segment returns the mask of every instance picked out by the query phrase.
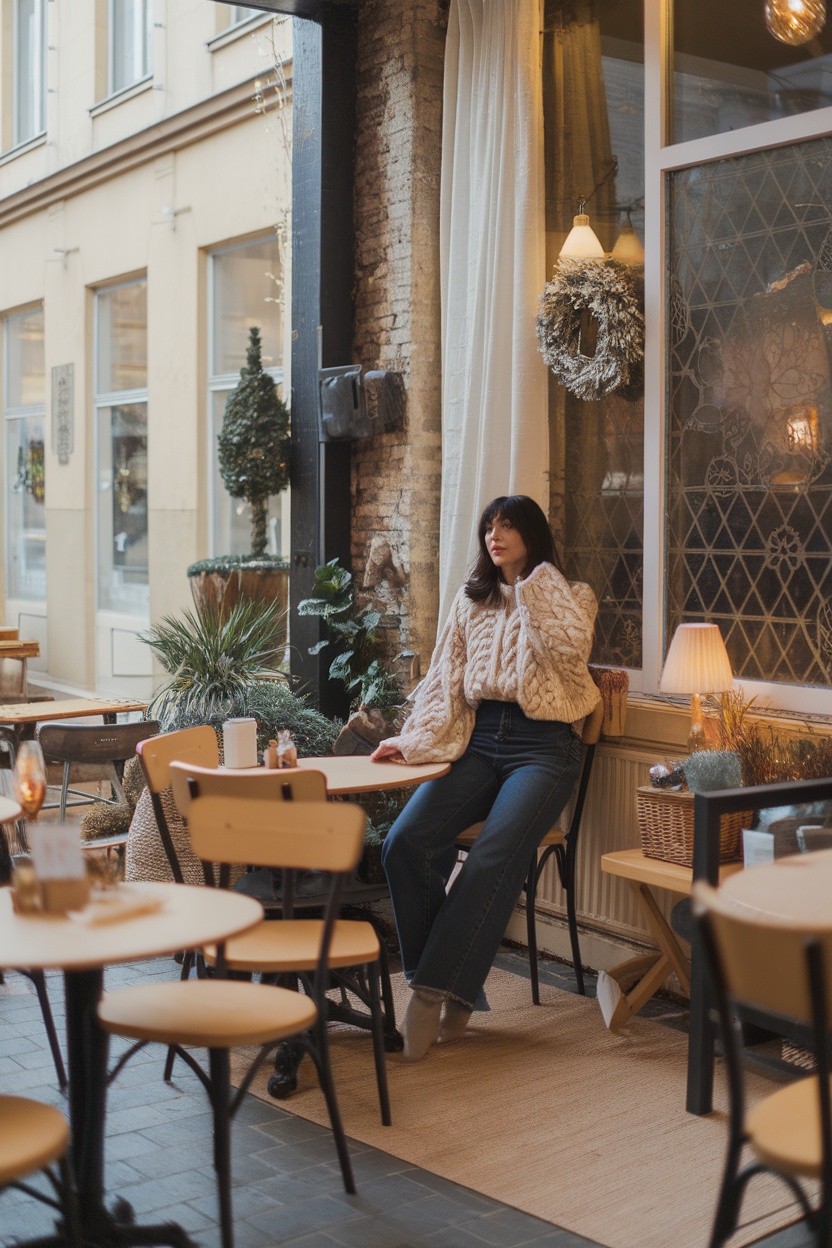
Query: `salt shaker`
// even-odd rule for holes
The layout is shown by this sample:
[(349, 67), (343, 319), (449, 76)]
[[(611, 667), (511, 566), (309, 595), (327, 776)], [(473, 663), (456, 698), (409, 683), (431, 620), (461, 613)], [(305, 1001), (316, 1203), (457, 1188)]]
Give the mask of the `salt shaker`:
[(294, 742), (288, 729), (280, 731), (277, 750), (278, 750), (279, 766), (282, 768), (293, 768), (297, 766), (297, 750)]

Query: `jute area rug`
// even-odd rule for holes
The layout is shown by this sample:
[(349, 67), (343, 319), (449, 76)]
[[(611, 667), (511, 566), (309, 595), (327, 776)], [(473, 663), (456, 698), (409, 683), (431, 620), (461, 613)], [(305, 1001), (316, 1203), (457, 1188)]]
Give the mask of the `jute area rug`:
[[(486, 985), (492, 1012), (476, 1015), (463, 1041), (433, 1048), (423, 1062), (405, 1063), (397, 1053), (387, 1058), (394, 1126), (381, 1127), (369, 1035), (348, 1028), (332, 1028), (332, 1062), (345, 1130), (349, 1136), (462, 1185), (611, 1248), (704, 1248), (708, 1241), (722, 1169), (727, 1134), (724, 1074), (717, 1070), (717, 1110), (701, 1119), (685, 1113), (686, 1036), (664, 1025), (636, 1018), (619, 1035), (608, 1033), (596, 1002), (541, 984), (541, 1007), (531, 1005), (528, 981), (496, 969)], [(747, 1244), (797, 1218), (787, 1189), (765, 1175), (752, 1180), (744, 1205), (742, 1229), (731, 1245)], [(312, 1121), (328, 1126), (327, 1113), (311, 1062), (302, 1062), (298, 1091), (279, 1106)], [(757, 1075), (748, 1081), (751, 1104), (777, 1086)], [(274, 1105), (265, 1088), (272, 1068), (266, 1063), (251, 1090)], [(393, 979), (399, 1018), (409, 993), (400, 976)], [(244, 1054), (235, 1055), (235, 1074), (245, 1069)]]

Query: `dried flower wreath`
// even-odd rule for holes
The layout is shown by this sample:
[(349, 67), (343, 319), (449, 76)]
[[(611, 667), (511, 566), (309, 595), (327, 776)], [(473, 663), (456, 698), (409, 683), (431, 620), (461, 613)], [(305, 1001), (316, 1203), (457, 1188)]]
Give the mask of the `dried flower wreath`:
[[(540, 298), (537, 325), (539, 348), (544, 359), (561, 383), (580, 399), (597, 400), (614, 391), (620, 391), (625, 398), (636, 398), (643, 383), (644, 334), (643, 281), (639, 271), (614, 261), (560, 261)], [(585, 356), (581, 349), (582, 323), (588, 313), (597, 323), (597, 342), (594, 354)]]

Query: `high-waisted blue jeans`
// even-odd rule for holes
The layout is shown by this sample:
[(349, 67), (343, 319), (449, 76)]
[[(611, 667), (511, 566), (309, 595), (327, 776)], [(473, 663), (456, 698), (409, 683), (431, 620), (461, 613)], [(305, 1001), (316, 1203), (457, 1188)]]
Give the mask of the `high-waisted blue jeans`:
[[(529, 720), (516, 704), (485, 700), (480, 706), (468, 748), (446, 776), (420, 786), (384, 839), (382, 859), (390, 889), (406, 978), (413, 986), (448, 994), (471, 1009), (476, 1003), (525, 880), (531, 856), (568, 801), (581, 767), (581, 741), (568, 723)], [(449, 893), (444, 890), (457, 858), (455, 839), (467, 827), (483, 820), (484, 825)]]

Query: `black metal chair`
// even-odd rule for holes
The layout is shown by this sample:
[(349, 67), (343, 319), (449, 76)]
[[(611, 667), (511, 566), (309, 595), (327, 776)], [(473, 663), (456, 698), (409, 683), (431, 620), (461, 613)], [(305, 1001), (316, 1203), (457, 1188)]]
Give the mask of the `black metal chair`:
[[(730, 1092), (729, 1143), (709, 1248), (722, 1248), (737, 1228), (743, 1195), (750, 1179), (761, 1172), (773, 1172), (786, 1184), (799, 1204), (819, 1248), (827, 1248), (832, 1241), (832, 1099), (830, 1095), (831, 1050), (828, 1012), (832, 998), (832, 933), (772, 919), (749, 908), (744, 909), (700, 879), (693, 886), (692, 899), (720, 1021)], [(786, 1027), (803, 1026), (811, 1038), (816, 1071), (776, 1090), (747, 1112), (744, 1101), (739, 1016), (752, 1010), (783, 1019)], [(814, 1209), (798, 1178), (820, 1180), (820, 1201)], [(745, 1145), (751, 1148), (754, 1158), (741, 1169), (741, 1155)]]
[[(126, 801), (122, 787), (124, 763), (134, 755), (139, 742), (158, 733), (160, 725), (155, 721), (141, 721), (131, 723), (94, 725), (60, 722), (44, 722), (39, 727), (36, 734), (46, 760), (64, 763), (60, 802), (61, 820), (65, 817), (68, 793), (81, 799), (73, 805), (102, 801), (110, 803)], [(104, 769), (113, 789), (114, 799), (109, 799), (69, 787), (72, 765), (90, 765)]]

